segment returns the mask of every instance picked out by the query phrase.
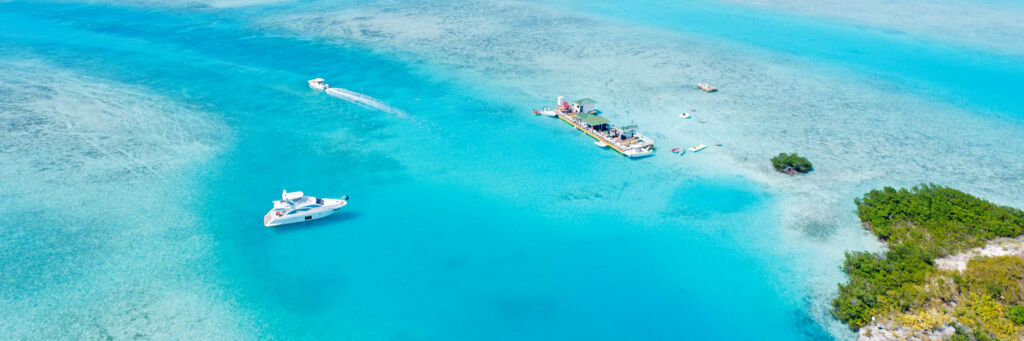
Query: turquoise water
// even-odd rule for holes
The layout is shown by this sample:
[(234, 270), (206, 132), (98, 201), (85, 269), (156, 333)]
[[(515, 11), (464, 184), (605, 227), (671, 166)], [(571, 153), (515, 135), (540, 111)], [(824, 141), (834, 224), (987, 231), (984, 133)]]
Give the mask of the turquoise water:
[(838, 65), (899, 84), (901, 88), (912, 88), (915, 93), (948, 101), (977, 110), (1009, 114), (1019, 123), (1024, 102), (1017, 89), (1024, 87), (1024, 68), (1020, 64), (1020, 58), (1002, 55), (937, 41), (895, 34), (879, 28), (838, 25), (834, 22), (700, 1), (639, 1), (625, 10), (614, 2), (607, 3), (587, 1), (576, 5), (597, 13), (640, 24), (664, 27), (679, 31), (700, 33), (718, 39), (737, 41), (834, 65)]
[[(871, 187), (960, 178), (952, 183), (1018, 205), (1024, 159), (997, 145), (1020, 145), (1021, 101), (1012, 94), (1024, 71), (1015, 57), (984, 51), (955, 49), (783, 13), (706, 3), (593, 4), (584, 11), (567, 11), (575, 6), (524, 2), (376, 3), (274, 3), (221, 9), (236, 2), (193, 5), (0, 2), (0, 113), (3, 123), (0, 204), (20, 214), (0, 216), (1, 333), (25, 338), (380, 339), (819, 339), (852, 337), (826, 313), (843, 250), (878, 247), (858, 228), (849, 198)], [(596, 98), (612, 120), (638, 122), (663, 147), (656, 157), (632, 161), (598, 147), (563, 123), (528, 113), (559, 96)], [(351, 204), (336, 215), (313, 223), (266, 229), (259, 222), (282, 188), (328, 197), (351, 195)], [(764, 169), (763, 156), (798, 145), (812, 157), (820, 170), (798, 182)], [(309, 90), (304, 81), (313, 77), (378, 100), (382, 106), (359, 105)], [(680, 157), (666, 150), (714, 139), (727, 145)], [(711, 98), (689, 88), (701, 77), (713, 78), (724, 90)], [(710, 122), (700, 126), (667, 118), (692, 107)], [(796, 79), (804, 83), (781, 98), (772, 86)], [(966, 74), (989, 82), (961, 92)], [(570, 53), (550, 48), (582, 41), (587, 47)], [(974, 120), (967, 127), (951, 133), (952, 117)], [(912, 85), (898, 91), (871, 90), (897, 82)], [(966, 151), (950, 157), (947, 144), (965, 145)], [(1001, 164), (987, 173), (964, 164)], [(876, 161), (872, 171), (857, 171), (866, 157)], [(898, 147), (870, 153), (883, 143)], [(870, 120), (849, 112), (872, 112)], [(685, 14), (699, 21), (676, 21)]]

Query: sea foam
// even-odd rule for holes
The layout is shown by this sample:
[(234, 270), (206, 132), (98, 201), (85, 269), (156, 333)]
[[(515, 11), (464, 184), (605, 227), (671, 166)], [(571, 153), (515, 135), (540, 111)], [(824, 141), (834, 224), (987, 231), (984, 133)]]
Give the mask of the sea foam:
[(382, 111), (388, 113), (394, 114), (400, 117), (407, 117), (408, 115), (401, 110), (390, 106), (372, 97), (345, 89), (332, 87), (325, 90), (326, 93), (330, 95), (347, 101), (356, 104), (369, 108)]

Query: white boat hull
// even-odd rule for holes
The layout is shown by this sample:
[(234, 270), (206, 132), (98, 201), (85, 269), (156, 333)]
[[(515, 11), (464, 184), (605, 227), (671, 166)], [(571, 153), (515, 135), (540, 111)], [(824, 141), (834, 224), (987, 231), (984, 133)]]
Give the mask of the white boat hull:
[(645, 151), (638, 151), (640, 152), (630, 151), (624, 154), (631, 158), (640, 158), (650, 156), (654, 154), (654, 150), (647, 150)]
[(271, 227), (314, 220), (326, 217), (331, 215), (341, 208), (347, 205), (347, 201), (338, 199), (328, 199), (324, 198), (324, 206), (306, 211), (292, 214), (276, 215), (273, 210), (267, 213), (264, 217), (264, 226)]
[(331, 87), (321, 78), (317, 78), (308, 81), (309, 87), (315, 90), (322, 91), (327, 89)]

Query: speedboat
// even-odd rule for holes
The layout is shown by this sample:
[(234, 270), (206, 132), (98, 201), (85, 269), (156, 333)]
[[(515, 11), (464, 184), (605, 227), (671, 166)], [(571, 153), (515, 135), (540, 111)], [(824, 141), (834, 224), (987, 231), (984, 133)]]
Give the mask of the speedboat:
[(302, 191), (296, 192), (291, 192), (283, 191), (281, 200), (273, 201), (274, 207), (264, 217), (264, 226), (269, 227), (318, 219), (330, 215), (348, 203), (348, 196), (343, 196), (339, 199), (320, 198), (304, 195)]
[(694, 146), (688, 149), (692, 152), (696, 152), (704, 149), (708, 147), (704, 144), (699, 144), (695, 146)]
[(316, 90), (325, 90), (329, 88), (329, 84), (327, 84), (323, 78), (316, 78), (308, 81), (309, 87)]
[(697, 87), (706, 92), (713, 92), (718, 91), (716, 87), (708, 83), (699, 83), (698, 82)]
[(678, 116), (681, 118), (688, 119), (692, 117), (690, 114), (686, 113), (682, 113)]

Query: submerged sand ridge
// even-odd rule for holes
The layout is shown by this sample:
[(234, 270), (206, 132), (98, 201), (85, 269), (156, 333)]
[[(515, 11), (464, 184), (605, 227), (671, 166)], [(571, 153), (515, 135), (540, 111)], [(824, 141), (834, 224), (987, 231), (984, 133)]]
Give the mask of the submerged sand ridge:
[(34, 217), (28, 221), (21, 215), (0, 216), (0, 270), (3, 274), (0, 297), (0, 332), (7, 337), (34, 339), (101, 339), (154, 338), (233, 339), (250, 337), (258, 328), (213, 282), (207, 262), (213, 240), (196, 230), (198, 219), (185, 208), (194, 200), (180, 190), (190, 182), (179, 174), (209, 160), (228, 140), (226, 127), (206, 113), (137, 87), (87, 75), (70, 68), (58, 67), (38, 57), (0, 59), (0, 159), (1, 169), (0, 203), (7, 209)]

